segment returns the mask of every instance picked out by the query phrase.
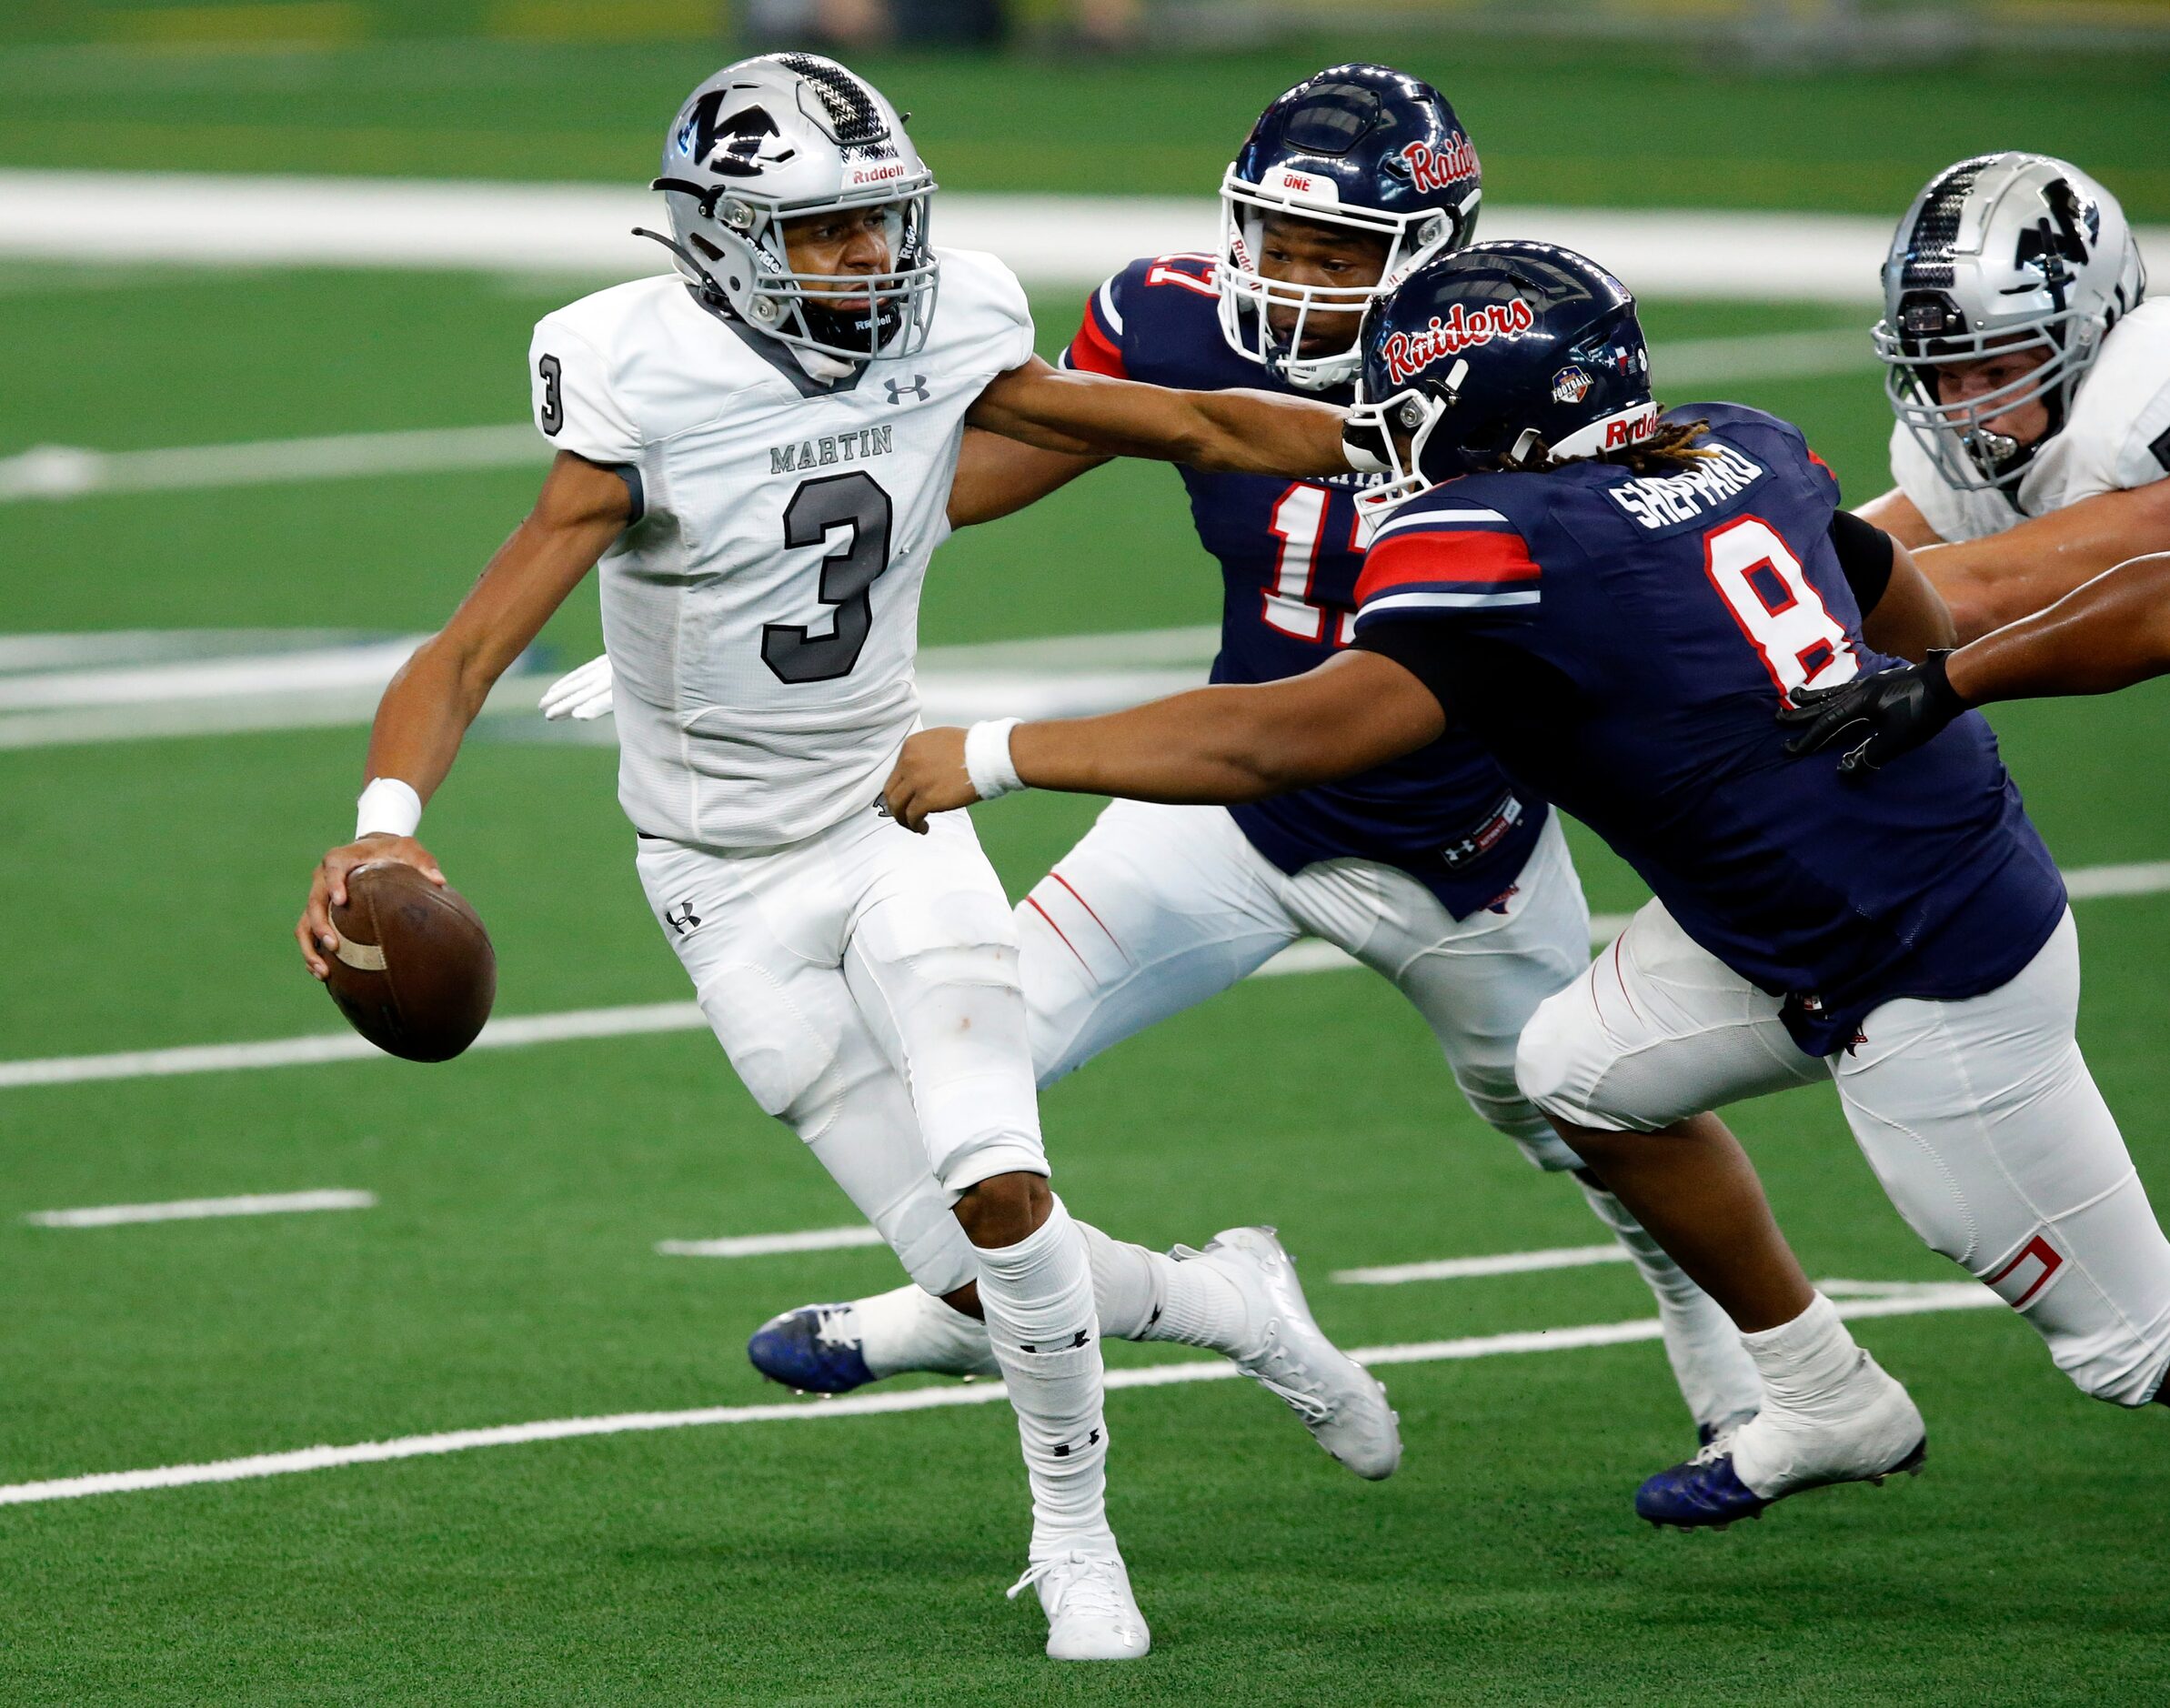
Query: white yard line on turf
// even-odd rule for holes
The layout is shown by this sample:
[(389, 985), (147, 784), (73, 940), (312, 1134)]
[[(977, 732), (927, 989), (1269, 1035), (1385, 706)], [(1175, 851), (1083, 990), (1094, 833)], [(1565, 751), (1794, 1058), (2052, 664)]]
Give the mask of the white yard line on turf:
[(150, 1203), (101, 1206), (29, 1212), (21, 1219), (28, 1224), (51, 1228), (88, 1228), (178, 1221), (374, 1208), (377, 1196), (367, 1191), (327, 1189), (276, 1194), (257, 1194)]
[[(431, 474), (543, 464), (552, 447), (528, 425), (369, 433), (114, 452), (54, 445), (36, 446), (0, 460), (0, 502), (70, 499), (90, 495), (229, 487), (357, 477)], [(1812, 377), (1874, 368), (1876, 364), (1864, 329), (1840, 328), (1659, 344), (1651, 354), (1668, 384), (1677, 389), (1767, 378)]]
[[(162, 173), (14, 170), (0, 172), (0, 256), (116, 264), (446, 269), (589, 274), (597, 284), (662, 271), (661, 251), (630, 229), (657, 224), (659, 207), (652, 194), (628, 186)], [(1596, 256), (1636, 291), (1648, 296), (1873, 303), (1891, 231), (1889, 217), (1813, 213), (1592, 209), (1487, 205), (1485, 236), (1542, 238)], [(942, 244), (996, 253), (1029, 284), (1089, 286), (1138, 256), (1212, 247), (1220, 213), (1212, 197), (1131, 197), (1071, 195), (1001, 196), (944, 192), (939, 206)], [(2158, 271), (2170, 271), (2161, 227), (2141, 227), (2141, 246)]]
[(1392, 1285), (1416, 1281), (1476, 1278), (1630, 1261), (1630, 1254), (1617, 1243), (1540, 1250), (1335, 1271), (1330, 1278), (1336, 1282), (1366, 1285)]
[[(0, 1090), (367, 1060), (390, 1060), (357, 1034), (347, 1031), (237, 1044), (205, 1045), (90, 1055), (0, 1061)], [(696, 1002), (683, 1001), (499, 1018), (490, 1021), (469, 1050), (507, 1049), (558, 1042), (701, 1030), (708, 1024)], [(2076, 869), (2065, 874), (2068, 891), (2075, 900), (2170, 892), (2170, 861)], [(1336, 947), (1307, 939), (1289, 947), (1256, 971), (1256, 977), (1348, 970), (1360, 964)], [(1593, 945), (1603, 945), (1625, 928), (1628, 914), (1595, 914), (1590, 922)]]
[[(328, 1444), (208, 1462), (97, 1473), (0, 1486), (0, 1505), (25, 1504), (268, 1477), (532, 1442), (697, 1427), (768, 1422), (821, 1422), (992, 1403), (1007, 1398), (1000, 1382), (980, 1382), (805, 1402), (622, 1413), (472, 1429), (338, 1446)], [(1653, 1319), (1357, 1349), (1351, 1355), (1370, 1366), (1440, 1362), (1626, 1344), (1659, 1339), (1662, 1325)], [(1889, 1317), (2002, 1306), (1997, 1295), (1970, 1282), (1916, 1285), (1889, 1296), (1836, 1301), (1843, 1318)], [(1110, 1390), (1161, 1387), (1231, 1379), (1241, 1374), (1231, 1362), (1215, 1360), (1110, 1371), (1106, 1379)]]
[(759, 1235), (734, 1236), (697, 1241), (658, 1241), (654, 1250), (664, 1255), (724, 1259), (883, 1245), (882, 1234), (869, 1225), (862, 1225)]

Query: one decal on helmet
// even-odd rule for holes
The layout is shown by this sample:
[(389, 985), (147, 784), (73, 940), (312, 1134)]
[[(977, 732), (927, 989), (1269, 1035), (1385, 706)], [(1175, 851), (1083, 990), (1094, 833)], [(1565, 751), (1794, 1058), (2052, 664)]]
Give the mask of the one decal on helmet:
[[(2098, 357), (2105, 334), (2144, 296), (2145, 277), (2136, 243), (2115, 197), (2069, 163), (2041, 155), (2010, 152), (1962, 160), (1933, 177), (1898, 226), (1884, 270), (1884, 312), (1873, 335), (1894, 411), (1954, 489), (1979, 490), (2015, 487), (2041, 447), (2065, 425), (2076, 388)], [(2024, 362), (2025, 371), (1993, 389), (1945, 402), (1941, 383), (1966, 366), (1999, 357)], [(2043, 428), (2024, 438), (2008, 430), (2013, 415), (2038, 402), (2044, 411)]]
[[(872, 85), (835, 62), (811, 54), (782, 53), (742, 60), (723, 69), (690, 94), (668, 132), (657, 188), (665, 194), (672, 235), (642, 232), (670, 247), (679, 271), (706, 302), (751, 330), (830, 360), (860, 363), (879, 355), (909, 356), (924, 346), (939, 285), (939, 264), (929, 237), (934, 180), (904, 131), (901, 116)], [(879, 209), (891, 259), (885, 273), (834, 276), (795, 271), (786, 244), (786, 226), (819, 215)]]
[(1652, 397), (1647, 349), (1632, 296), (1615, 276), (1575, 252), (1537, 242), (1482, 243), (1435, 256), (1401, 282), (1368, 313), (1361, 335), (1363, 370), (1346, 433), (1356, 449), (1385, 468), (1385, 481), (1357, 495), (1355, 503), (1367, 528), (1375, 528), (1392, 509), (1423, 489), (1460, 475), (1554, 458), (1595, 456), (1639, 444), (1655, 430), (1660, 409)]
[[(1395, 282), (1439, 253), (1472, 240), (1482, 195), (1481, 168), (1474, 147), (1444, 96), (1432, 85), (1384, 65), (1352, 64), (1325, 69), (1284, 93), (1267, 107), (1221, 181), (1222, 240), (1216, 276), (1223, 335), (1234, 351), (1305, 389), (1321, 389), (1351, 382), (1361, 364), (1356, 317)], [(1359, 286), (1298, 285), (1267, 278), (1261, 261), (1271, 223), (1286, 220), (1371, 240), (1382, 256), (1377, 281)], [(1340, 316), (1351, 322), (1345, 341), (1321, 332), (1320, 322)]]

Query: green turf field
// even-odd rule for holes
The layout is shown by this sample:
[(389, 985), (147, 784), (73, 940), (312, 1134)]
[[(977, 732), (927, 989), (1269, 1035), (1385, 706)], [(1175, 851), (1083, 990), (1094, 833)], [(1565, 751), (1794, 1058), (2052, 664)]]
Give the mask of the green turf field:
[[(1359, 1486), (1245, 1383), (1135, 1390), (1112, 1396), (1114, 1512), (1157, 1642), (1150, 1661), (1119, 1672), (1051, 1671), (1038, 1613), (1000, 1597), (1021, 1559), (1025, 1515), (1011, 1422), (1000, 1405), (621, 1434), (219, 1485), (0, 1508), (0, 1702), (266, 1703), (2113, 1703), (2158, 1698), (2170, 1680), (2160, 1574), (2165, 1422), (2081, 1400), (2005, 1312), (1870, 1321), (1861, 1338), (1914, 1388), (1935, 1437), (1929, 1475), (1903, 1488), (1812, 1495), (1726, 1535), (1657, 1536), (1631, 1519), (1633, 1482), (1688, 1447), (1687, 1424), (1653, 1345), (1409, 1364), (1388, 1372), (1409, 1443), (1400, 1477)], [(0, 1296), (9, 1301), (0, 1483), (501, 1423), (776, 1400), (742, 1361), (744, 1334), (779, 1308), (893, 1283), (879, 1250), (714, 1261), (658, 1255), (656, 1241), (835, 1226), (850, 1212), (791, 1138), (755, 1111), (706, 1036), (685, 1033), (477, 1054), (434, 1070), (383, 1061), (0, 1090)], [(1333, 1284), (1333, 1268), (1592, 1243), (1599, 1236), (1570, 1189), (1534, 1176), (1459, 1103), (1417, 1018), (1360, 973), (1258, 980), (1095, 1063), (1046, 1100), (1061, 1189), (1081, 1215), (1155, 1243), (1267, 1219), (1301, 1256), (1321, 1320), (1349, 1344), (1384, 1345), (1643, 1318), (1649, 1301), (1617, 1266), (1387, 1288)], [(0, 752), (0, 1056), (10, 1059), (287, 1037), (337, 1025), (286, 936), (311, 859), (345, 829), (362, 738), (345, 729)], [(0, 278), (11, 371), (0, 397), (0, 456), (42, 441), (116, 449), (519, 419), (526, 331), (553, 287), (455, 276), (160, 275), (15, 267)], [(437, 621), (523, 506), (533, 476), (518, 470), (0, 505), (7, 631), (222, 626), (420, 628)], [(639, 902), (604, 750), (477, 739), (431, 816), (431, 842), (493, 923), (507, 1014), (681, 999), (682, 979)], [(1217, 601), (1166, 470), (1117, 468), (946, 549), (926, 606), (930, 643), (1153, 628), (1210, 620)], [(2170, 856), (2170, 808), (2148, 779), (2170, 732), (2170, 691), (2001, 715), (2014, 765), (2061, 856), (2079, 867)], [(1813, 1273), (1890, 1282), (1947, 1279), (1884, 1202), (1820, 1091), (1745, 1109), (1739, 1122)], [(2170, 899), (2084, 903), (2090, 979), (2084, 1035), (2145, 1173), (2170, 1178), (2160, 968), (2170, 952)], [(1856, 497), (1877, 490), (1886, 417), (1869, 373), (1733, 388), (1802, 420)], [(373, 1191), (370, 1211), (88, 1230), (24, 1226), (25, 1211), (316, 1188)], [(1091, 803), (1032, 796), (979, 815), (1011, 888), (1028, 885), (1090, 818)], [(1843, 311), (1653, 304), (1658, 340), (1847, 323)], [(567, 661), (595, 643), (593, 596), (583, 592), (548, 637)], [(1593, 903), (1632, 906), (1632, 880), (1582, 842)], [(1073, 306), (1040, 304), (1050, 348)]]
[[(1914, 1389), (1935, 1437), (1928, 1476), (1900, 1488), (1813, 1495), (1726, 1535), (1656, 1536), (1632, 1520), (1633, 1483), (1690, 1446), (1686, 1421), (1653, 1344), (1401, 1364), (1387, 1371), (1409, 1446), (1399, 1477), (1360, 1486), (1248, 1383), (1130, 1389), (1110, 1397), (1114, 1514), (1157, 1644), (1150, 1661), (1112, 1673), (1050, 1668), (1037, 1611), (1002, 1602), (1026, 1537), (1013, 1423), (1000, 1403), (618, 1434), (0, 1510), (0, 1703), (2140, 1703), (2170, 1687), (2163, 1423), (2081, 1400), (2009, 1314), (1994, 1309), (1864, 1322), (1860, 1338)], [(432, 1070), (383, 1060), (0, 1090), (0, 1484), (543, 1420), (781, 1402), (744, 1363), (744, 1335), (775, 1310), (894, 1284), (878, 1249), (719, 1260), (659, 1255), (657, 1241), (835, 1227), (851, 1212), (792, 1138), (757, 1112), (705, 1034), (683, 1032), (477, 1053)], [(1637, 1320), (1649, 1299), (1617, 1265), (1382, 1288), (1333, 1283), (1337, 1268), (1592, 1244), (1601, 1235), (1564, 1182), (1539, 1178), (1460, 1104), (1420, 1022), (1377, 980), (1345, 971), (1253, 981), (1097, 1062), (1048, 1096), (1044, 1119), (1065, 1198), (1116, 1234), (1164, 1244), (1250, 1220), (1279, 1222), (1335, 1336), (1376, 1347)], [(311, 861), (346, 829), (363, 745), (358, 728), (0, 749), (0, 1060), (287, 1038), (337, 1027), (287, 936)], [(1615, 48), (1465, 43), (1410, 56), (1450, 86), (1501, 202), (1817, 208), (1890, 215), (1944, 161), (1992, 146), (2052, 146), (2089, 165), (2141, 219), (2170, 219), (2159, 62), (2013, 65), (1763, 81)], [(154, 270), (0, 263), (0, 460), (41, 443), (121, 451), (522, 420), (527, 328), (577, 282), (450, 275)], [(0, 45), (0, 166), (638, 180), (648, 172), (662, 115), (719, 56), (700, 45), (530, 46), (447, 38), (298, 54)], [(535, 472), (516, 468), (0, 503), (0, 635), (148, 628), (428, 628), (526, 507)], [(607, 750), (538, 741), (517, 721), (487, 725), (430, 814), (431, 844), (492, 923), (507, 1016), (684, 999), (684, 980), (638, 896)], [(1264, 97), (1349, 47), (1328, 43), (1115, 65), (895, 57), (868, 61), (952, 188), (1204, 194)], [(1168, 470), (1118, 467), (945, 548), (924, 606), (931, 645), (1152, 629), (1211, 621), (1219, 592)], [(2170, 799), (2150, 782), (2170, 734), (2170, 688), (1998, 714), (2009, 757), (2056, 851), (2074, 869), (2170, 859)], [(1895, 1283), (1954, 1278), (1899, 1224), (1820, 1090), (1747, 1107), (1738, 1120), (1812, 1274)], [(2083, 1039), (2146, 1177), (2170, 1181), (2170, 1082), (2161, 1059), (2170, 896), (2083, 902), (2089, 975)], [(1866, 368), (1724, 388), (1801, 421), (1855, 500), (1881, 489), (1888, 416)], [(375, 1192), (367, 1211), (79, 1230), (25, 1225), (36, 1210), (330, 1188)], [(1032, 882), (1090, 819), (1094, 802), (1029, 795), (977, 815), (1012, 892)], [(1645, 320), (1658, 344), (1861, 324), (1848, 309), (1654, 302)], [(543, 638), (561, 664), (598, 645), (593, 593), (583, 590)], [(1633, 907), (1634, 880), (1579, 837), (1592, 905)], [(1074, 299), (1037, 299), (1046, 350), (1074, 325)], [(0, 24), (2, 44), (60, 17), (51, 1)], [(1118, 1347), (1120, 1370), (1180, 1357)], [(426, 23), (480, 10), (415, 0)]]

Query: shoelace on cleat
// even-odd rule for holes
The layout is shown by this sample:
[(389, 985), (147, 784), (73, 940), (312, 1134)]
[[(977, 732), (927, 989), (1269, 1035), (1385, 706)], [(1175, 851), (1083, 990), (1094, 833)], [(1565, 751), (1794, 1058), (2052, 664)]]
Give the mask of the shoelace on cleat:
[(1045, 1609), (1051, 1623), (1068, 1610), (1116, 1621), (1130, 1617), (1120, 1560), (1115, 1557), (1073, 1550), (1034, 1563), (1006, 1592), (1006, 1599), (1012, 1599), (1052, 1576), (1056, 1579), (1050, 1604)]
[(849, 1347), (857, 1343), (858, 1337), (848, 1330), (844, 1324), (856, 1313), (850, 1304), (817, 1307), (816, 1339), (822, 1344)]
[(1268, 1324), (1261, 1351), (1242, 1364), (1247, 1372), (1309, 1422), (1323, 1422), (1333, 1417), (1336, 1408), (1321, 1395), (1316, 1379), (1304, 1385), (1292, 1381), (1296, 1371), (1281, 1342), (1279, 1321)]

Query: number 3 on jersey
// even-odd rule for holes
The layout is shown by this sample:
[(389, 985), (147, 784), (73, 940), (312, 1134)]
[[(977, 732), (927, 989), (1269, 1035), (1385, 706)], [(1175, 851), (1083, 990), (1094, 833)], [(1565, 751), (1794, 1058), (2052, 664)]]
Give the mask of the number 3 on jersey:
[(786, 547), (802, 548), (824, 544), (833, 529), (849, 527), (848, 538), (831, 542), (821, 561), (818, 597), (822, 604), (836, 607), (830, 634), (816, 637), (809, 626), (770, 623), (762, 628), (762, 660), (780, 680), (793, 685), (826, 681), (848, 676), (856, 666), (871, 629), (871, 586), (889, 568), (892, 510), (890, 497), (869, 475), (855, 471), (807, 481), (794, 494), (783, 511)]
[(1858, 673), (1859, 661), (1844, 628), (1830, 613), (1798, 559), (1777, 531), (1761, 518), (1748, 515), (1715, 528), (1704, 537), (1706, 573), (1783, 696), (1798, 687), (1829, 688), (1850, 680)]

